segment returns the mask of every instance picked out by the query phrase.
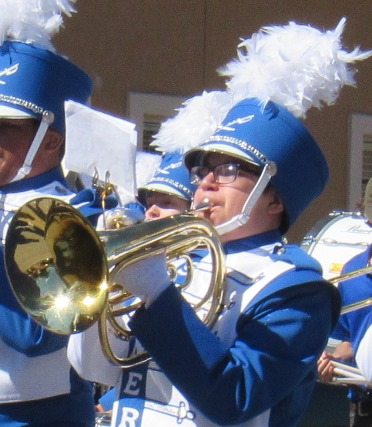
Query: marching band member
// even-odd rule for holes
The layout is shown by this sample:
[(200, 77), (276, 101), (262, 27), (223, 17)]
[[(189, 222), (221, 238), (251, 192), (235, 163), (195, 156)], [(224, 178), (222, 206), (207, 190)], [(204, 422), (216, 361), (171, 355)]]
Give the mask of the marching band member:
[[(183, 162), (183, 155), (180, 149), (172, 152), (165, 152), (161, 155), (155, 154), (148, 152), (138, 152), (136, 162), (136, 177), (139, 184), (138, 191), (138, 200), (145, 208), (144, 221), (151, 221), (175, 215), (180, 214), (190, 209), (192, 202), (196, 186), (190, 182), (189, 173)], [(111, 389), (97, 400), (99, 400), (97, 407), (98, 412), (107, 412), (112, 410), (112, 406), (115, 398), (115, 390)], [(155, 145), (159, 148), (163, 148), (162, 138), (157, 134), (155, 137), (157, 142), (151, 145)], [(147, 172), (155, 168), (150, 178), (142, 180), (144, 176), (147, 177)]]
[[(91, 95), (92, 85), (90, 78), (80, 69), (62, 56), (54, 52), (49, 38), (61, 26), (63, 13), (70, 15), (74, 10), (72, 1), (52, 1), (44, 2), (27, 0), (1, 3), (0, 41), (0, 179), (2, 251), (8, 224), (15, 212), (27, 201), (45, 195), (69, 201), (75, 196), (67, 187), (60, 164), (63, 156), (65, 143), (64, 102), (69, 99), (85, 104)], [(1, 259), (0, 314), (1, 318), (0, 335), (0, 426), (11, 426), (90, 427), (94, 421), (94, 406), (91, 384), (81, 379), (71, 367), (67, 358), (67, 337), (48, 332), (32, 320), (23, 310), (12, 292), (5, 271), (3, 253)]]
[[(125, 208), (128, 214), (133, 216), (137, 219), (135, 213), (140, 211), (140, 219), (136, 222), (155, 220), (182, 213), (190, 209), (194, 193), (196, 186), (190, 183), (188, 171), (183, 163), (183, 155), (181, 151), (165, 152), (162, 155), (138, 151), (136, 158), (136, 180), (138, 184), (137, 195), (136, 200), (126, 203)], [(106, 222), (108, 222), (112, 211), (105, 212)], [(100, 218), (99, 223), (102, 222)]]
[(150, 221), (181, 213), (190, 209), (196, 186), (190, 183), (189, 175), (188, 171), (183, 163), (183, 155), (181, 151), (170, 153), (164, 153), (161, 160), (161, 164), (152, 177), (147, 183), (138, 189), (138, 198), (145, 208), (145, 220)]
[[(143, 299), (144, 305), (128, 322), (136, 340), (127, 343), (114, 341), (114, 349), (125, 355), (143, 348), (152, 356), (152, 361), (124, 370), (105, 361), (94, 327), (69, 338), (69, 358), (82, 377), (117, 386), (118, 393), (112, 420), (112, 426), (201, 426), (230, 425), (253, 426), (295, 426), (303, 413), (316, 380), (316, 362), (338, 317), (340, 304), (336, 288), (322, 278), (320, 265), (298, 247), (284, 244), (282, 237), (306, 208), (322, 191), (328, 179), (328, 167), (320, 148), (299, 119), (309, 107), (308, 100), (314, 105), (333, 102), (341, 86), (351, 83), (353, 74), (348, 64), (365, 57), (357, 51), (340, 54), (340, 38), (344, 23), (343, 19), (335, 30), (323, 33), (313, 28), (292, 23), (282, 27), (267, 27), (242, 43), (238, 58), (225, 67), (224, 75), (230, 77), (227, 94), (231, 99), (226, 117), (203, 144), (186, 152), (185, 161), (193, 183), (198, 185), (194, 198), (194, 206), (209, 204), (200, 214), (212, 223), (219, 232), (226, 256), (225, 297), (223, 310), (212, 329), (205, 325), (168, 277), (165, 255), (161, 253), (123, 267), (121, 279), (129, 291)], [(210, 262), (208, 255), (196, 267), (191, 289), (197, 293), (204, 287), (205, 270)], [(193, 128), (198, 132), (204, 124), (200, 123)], [(327, 82), (331, 82), (330, 92), (326, 88)]]
[[(331, 335), (335, 339), (341, 341), (332, 354), (324, 352), (318, 362), (318, 370), (320, 379), (325, 382), (332, 382), (335, 376), (334, 371), (335, 367), (332, 361), (337, 361), (358, 368), (367, 381), (371, 381), (371, 347), (369, 347), (370, 326), (372, 322), (371, 304), (366, 305), (341, 315), (337, 324)], [(350, 426), (357, 427), (372, 426), (372, 390), (366, 385), (361, 384), (350, 387), (348, 395), (350, 402)], [(349, 306), (369, 300), (372, 296), (372, 281), (370, 273), (358, 276), (338, 283), (338, 289), (340, 293), (342, 306)], [(372, 245), (369, 245), (366, 250), (350, 259), (343, 268), (342, 275), (357, 271), (371, 265), (372, 255)], [(372, 226), (372, 177), (366, 187), (364, 199), (364, 213), (367, 223)]]
[[(367, 381), (372, 382), (372, 363), (371, 359), (372, 337), (372, 326), (371, 310), (364, 309), (364, 319), (361, 326), (362, 331), (359, 335), (359, 344), (354, 346), (355, 350), (355, 359), (358, 367)], [(368, 223), (372, 225), (372, 178), (370, 178), (366, 187), (364, 201), (364, 209), (365, 215), (368, 219)], [(372, 251), (371, 245), (366, 251), (370, 255), (368, 265), (371, 265)], [(371, 298), (370, 288), (366, 294), (366, 295), (361, 296), (361, 300)], [(369, 274), (363, 277), (365, 281), (371, 279), (371, 275)]]
[[(165, 153), (161, 155), (148, 152), (138, 152), (136, 160), (136, 177), (139, 184), (138, 193), (138, 200), (144, 208), (144, 220), (151, 221), (182, 213), (190, 208), (194, 192), (196, 187), (190, 183), (189, 174), (183, 162), (183, 156), (181, 152)], [(106, 393), (99, 397), (96, 408), (98, 412), (111, 412), (116, 390), (112, 389)], [(147, 176), (147, 172), (154, 170), (150, 178), (144, 180), (142, 185), (143, 176)], [(132, 202), (129, 206), (133, 206)]]

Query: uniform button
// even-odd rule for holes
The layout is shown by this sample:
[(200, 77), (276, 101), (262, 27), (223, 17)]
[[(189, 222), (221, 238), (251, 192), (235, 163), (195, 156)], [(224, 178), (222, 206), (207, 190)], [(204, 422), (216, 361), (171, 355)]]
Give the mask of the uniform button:
[(65, 188), (58, 186), (56, 186), (55, 189), (58, 193), (66, 195), (67, 194), (67, 190)]

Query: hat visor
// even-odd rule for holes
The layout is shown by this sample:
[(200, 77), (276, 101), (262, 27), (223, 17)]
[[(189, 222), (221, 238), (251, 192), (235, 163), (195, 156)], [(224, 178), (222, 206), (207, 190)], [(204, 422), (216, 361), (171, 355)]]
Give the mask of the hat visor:
[(172, 196), (175, 196), (185, 200), (189, 201), (185, 196), (184, 194), (174, 188), (170, 186), (152, 182), (152, 183), (147, 186), (141, 187), (142, 188), (138, 189), (138, 193), (140, 198), (139, 200), (142, 202), (141, 198), (145, 197), (145, 192), (157, 192)]
[(217, 153), (236, 158), (241, 161), (243, 161), (251, 165), (257, 166), (258, 170), (262, 169), (262, 165), (261, 165), (252, 157), (238, 149), (221, 144), (217, 143), (209, 143), (204, 146), (198, 148), (192, 149), (188, 152), (185, 155), (184, 161), (186, 166), (189, 170), (199, 162), (201, 158), (210, 153)]
[(0, 105), (0, 118), (16, 119), (29, 118), (36, 118), (33, 115), (24, 111), (14, 108), (3, 105)]

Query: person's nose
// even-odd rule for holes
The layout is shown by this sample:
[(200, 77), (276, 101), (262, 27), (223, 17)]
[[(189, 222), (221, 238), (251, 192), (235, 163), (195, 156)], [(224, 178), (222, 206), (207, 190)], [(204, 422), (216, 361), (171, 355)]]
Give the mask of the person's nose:
[(151, 207), (146, 210), (145, 215), (145, 220), (149, 221), (157, 219), (160, 217), (160, 209), (157, 205), (153, 204)]
[(212, 171), (210, 171), (201, 181), (199, 185), (199, 189), (200, 188), (203, 190), (216, 190), (218, 187), (218, 185), (215, 179), (214, 175)]

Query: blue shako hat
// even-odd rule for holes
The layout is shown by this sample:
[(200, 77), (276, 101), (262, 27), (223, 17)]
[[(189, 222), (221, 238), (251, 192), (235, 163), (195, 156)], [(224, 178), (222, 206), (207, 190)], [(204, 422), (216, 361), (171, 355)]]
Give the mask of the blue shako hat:
[(159, 192), (175, 196), (190, 202), (191, 203), (195, 191), (197, 187), (190, 183), (190, 178), (188, 169), (185, 166), (183, 162), (183, 154), (180, 150), (163, 154), (159, 168), (156, 171), (151, 179), (143, 186), (138, 189), (138, 198), (141, 203), (145, 205), (146, 194), (150, 191)]
[(5, 40), (0, 47), (0, 117), (18, 118), (32, 116), (39, 120), (47, 112), (53, 112), (54, 120), (50, 126), (61, 134), (65, 133), (64, 100), (72, 100), (85, 104), (90, 96), (92, 89), (92, 82), (88, 75), (76, 66), (61, 56), (49, 50), (30, 44), (14, 41)]
[(288, 226), (292, 225), (305, 208), (322, 192), (329, 178), (329, 173), (327, 163), (323, 154), (316, 142), (300, 120), (283, 107), (270, 101), (263, 105), (261, 101), (255, 98), (250, 98), (240, 102), (230, 109), (222, 123), (214, 134), (203, 144), (197, 148), (191, 150), (185, 154), (185, 164), (189, 169), (199, 162), (200, 156), (207, 152), (216, 152), (232, 156), (241, 161), (256, 165), (261, 169), (269, 162), (274, 162), (277, 169), (276, 174), (269, 180), (278, 193), (284, 205), (288, 218)]
[[(247, 223), (250, 214), (257, 200), (270, 182), (275, 187), (287, 211), (280, 228), (283, 234), (293, 224), (301, 213), (322, 191), (328, 180), (328, 168), (323, 155), (313, 138), (301, 122), (310, 108), (334, 104), (342, 87), (346, 85), (355, 86), (355, 69), (349, 65), (372, 56), (372, 51), (363, 52), (358, 47), (348, 53), (342, 46), (341, 39), (346, 20), (342, 18), (334, 30), (322, 31), (312, 27), (291, 22), (283, 26), (264, 26), (249, 39), (244, 39), (239, 43), (236, 57), (219, 70), (220, 75), (226, 77), (226, 92), (230, 97), (228, 109), (210, 137), (206, 138), (199, 147), (191, 149), (186, 155), (186, 165), (190, 168), (200, 161), (198, 155), (207, 152), (221, 152), (258, 166), (262, 171), (254, 188), (248, 197), (240, 213), (217, 227), (219, 234), (223, 235)], [(203, 116), (194, 114), (196, 118), (214, 114), (215, 108), (208, 108)]]

